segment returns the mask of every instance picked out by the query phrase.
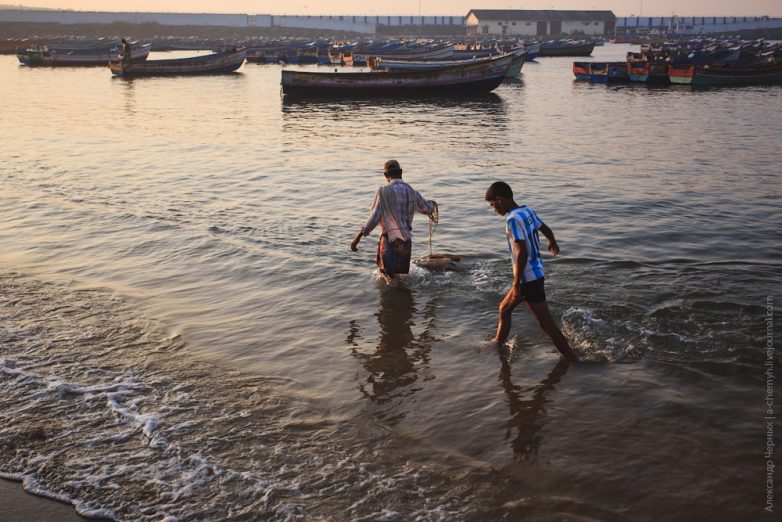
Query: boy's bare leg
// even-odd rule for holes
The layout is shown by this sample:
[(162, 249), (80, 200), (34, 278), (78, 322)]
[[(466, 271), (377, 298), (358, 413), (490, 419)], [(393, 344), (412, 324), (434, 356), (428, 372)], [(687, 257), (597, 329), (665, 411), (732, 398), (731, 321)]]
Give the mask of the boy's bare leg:
[(567, 340), (552, 317), (546, 301), (532, 303), (526, 302), (527, 306), (536, 318), (542, 328), (552, 341), (564, 358), (571, 361), (576, 361), (577, 359)]
[(521, 299), (510, 291), (499, 305), (499, 316), (497, 332), (493, 340), (493, 342), (499, 345), (503, 344), (507, 340), (511, 326), (511, 318), (513, 310), (519, 303)]

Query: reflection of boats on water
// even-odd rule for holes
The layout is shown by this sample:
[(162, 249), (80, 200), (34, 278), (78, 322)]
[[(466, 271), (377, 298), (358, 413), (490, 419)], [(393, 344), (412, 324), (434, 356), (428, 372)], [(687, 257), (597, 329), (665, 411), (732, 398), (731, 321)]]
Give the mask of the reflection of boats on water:
[[(307, 117), (313, 117), (312, 109), (324, 111), (345, 111), (389, 109), (397, 109), (401, 107), (424, 108), (429, 105), (433, 109), (446, 109), (450, 108), (464, 110), (486, 111), (487, 115), (505, 113), (505, 100), (495, 92), (479, 94), (447, 97), (421, 95), (417, 96), (407, 96), (402, 99), (392, 96), (387, 97), (368, 95), (360, 95), (344, 99), (331, 96), (283, 97), (281, 101), (283, 114), (300, 114)], [(523, 84), (520, 80), (513, 79), (510, 83)]]
[[(478, 148), (490, 146), (498, 136), (507, 133), (509, 122), (509, 107), (504, 98), (494, 92), (479, 95), (442, 97), (438, 96), (385, 97), (367, 96), (345, 98), (325, 97), (281, 97), (281, 113), (284, 131), (296, 136), (303, 131), (309, 138), (321, 138), (333, 142), (335, 125), (344, 126), (345, 120), (349, 120), (357, 131), (356, 140), (362, 133), (366, 136), (383, 135), (389, 139), (393, 136), (409, 136), (413, 133), (426, 133), (429, 126), (419, 125), (422, 114), (426, 114), (431, 125), (437, 127), (442, 138), (459, 140), (465, 148)], [(464, 124), (465, 120), (486, 122), (486, 132), (475, 132), (475, 128)], [(519, 89), (520, 80), (505, 80), (512, 83), (506, 89)]]

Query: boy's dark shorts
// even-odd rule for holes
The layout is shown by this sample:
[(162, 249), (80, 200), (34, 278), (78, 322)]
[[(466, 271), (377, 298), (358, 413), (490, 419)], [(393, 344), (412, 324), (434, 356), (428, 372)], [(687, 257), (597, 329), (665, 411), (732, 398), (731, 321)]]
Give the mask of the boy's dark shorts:
[(382, 235), (378, 244), (378, 249), (376, 261), (381, 271), (388, 276), (392, 277), (397, 274), (408, 274), (411, 258), (411, 240), (405, 240), (397, 239), (391, 242), (387, 236)]
[(542, 302), (546, 300), (544, 285), (544, 277), (528, 282), (524, 282), (520, 283), (521, 298), (527, 302), (533, 303)]

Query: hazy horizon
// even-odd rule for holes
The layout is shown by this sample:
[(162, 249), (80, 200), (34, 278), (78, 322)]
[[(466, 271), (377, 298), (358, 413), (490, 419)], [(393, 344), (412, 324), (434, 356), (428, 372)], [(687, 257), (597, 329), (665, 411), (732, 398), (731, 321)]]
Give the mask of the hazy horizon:
[(129, 2), (92, 0), (29, 0), (17, 4), (26, 7), (79, 10), (84, 11), (133, 11), (264, 14), (359, 15), (464, 15), (471, 9), (546, 9), (611, 10), (617, 16), (670, 16), (674, 14), (681, 16), (763, 16), (782, 17), (782, 0), (748, 0), (740, 4), (726, 0), (665, 0), (653, 1), (633, 0), (629, 2), (616, 0), (565, 0), (561, 1), (545, 0), (521, 2), (506, 2), (494, 0), (459, 0), (455, 2), (443, 0), (400, 0), (391, 6), (384, 2), (369, 2), (357, 0), (295, 0), (291, 2), (239, 0), (227, 0), (220, 2), (201, 0), (136, 0), (129, 9)]

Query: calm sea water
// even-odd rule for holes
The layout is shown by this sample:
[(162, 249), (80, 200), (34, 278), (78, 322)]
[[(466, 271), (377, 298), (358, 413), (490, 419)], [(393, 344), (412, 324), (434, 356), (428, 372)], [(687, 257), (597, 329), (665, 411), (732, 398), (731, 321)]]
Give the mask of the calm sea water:
[[(235, 76), (114, 80), (105, 69), (27, 69), (8, 56), (0, 58), (3, 150), (0, 181), (0, 477), (24, 479), (26, 489), (74, 503), (80, 513), (122, 520), (254, 520), (757, 520), (765, 515), (766, 305), (777, 305), (782, 263), (779, 138), (782, 134), (782, 87), (706, 90), (575, 84), (567, 57), (525, 64), (522, 81), (505, 83), (490, 96), (464, 99), (290, 101), (279, 96), (280, 67), (246, 64)], [(509, 350), (491, 348), (498, 304), (512, 279), (502, 223), (482, 198), (494, 180), (504, 180), (556, 231), (563, 253), (546, 261), (548, 302), (585, 364), (565, 366), (528, 313), (516, 310)], [(465, 255), (467, 275), (439, 275), (416, 268), (402, 285), (388, 286), (379, 279), (374, 264), (376, 234), (351, 254), (347, 243), (366, 217), (385, 159), (398, 158), (410, 183), (441, 206), (441, 222), (433, 237), (434, 250)], [(415, 221), (414, 256), (429, 253), (426, 218)], [(609, 45), (595, 51), (595, 59), (622, 59), (629, 46)]]

